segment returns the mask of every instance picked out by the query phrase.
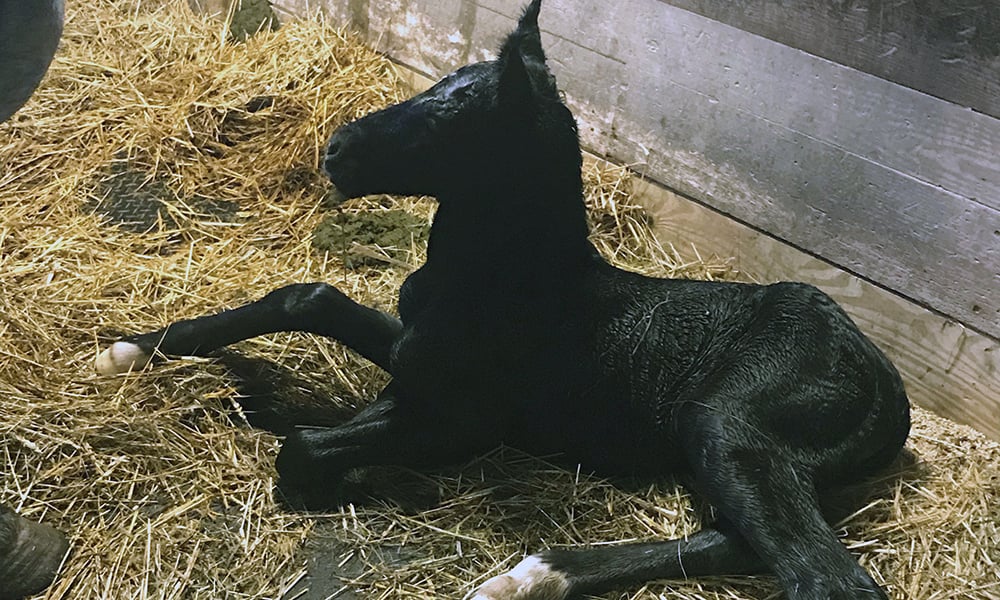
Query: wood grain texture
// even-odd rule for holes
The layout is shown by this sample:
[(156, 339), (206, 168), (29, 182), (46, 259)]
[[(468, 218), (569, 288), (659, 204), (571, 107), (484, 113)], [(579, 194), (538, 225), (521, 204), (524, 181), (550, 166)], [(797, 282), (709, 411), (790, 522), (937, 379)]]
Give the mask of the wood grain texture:
[(1000, 141), (1000, 120), (886, 81), (751, 35), (740, 30), (676, 12), (644, 30), (647, 39), (670, 44), (664, 51), (638, 54), (629, 61), (630, 69), (700, 94), (711, 103), (753, 116), (777, 127), (797, 132), (852, 155), (996, 209), (1000, 209)]
[(1000, 3), (993, 1), (963, 3), (938, 0), (867, 0), (804, 2), (787, 2), (776, 0), (660, 0), (667, 3), (804, 51), (987, 114), (1000, 118)]
[(635, 196), (653, 216), (659, 239), (691, 254), (693, 245), (702, 256), (734, 257), (734, 266), (751, 279), (764, 283), (786, 280), (805, 281), (821, 288), (841, 304), (862, 330), (885, 351), (902, 375), (911, 401), (938, 414), (973, 427), (996, 439), (1000, 439), (1000, 343), (809, 255), (652, 183), (639, 182)]

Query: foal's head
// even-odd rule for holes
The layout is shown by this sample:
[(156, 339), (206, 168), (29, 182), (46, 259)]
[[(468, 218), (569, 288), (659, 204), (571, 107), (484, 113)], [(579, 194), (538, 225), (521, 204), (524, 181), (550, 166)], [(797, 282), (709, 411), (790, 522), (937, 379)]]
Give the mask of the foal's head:
[(487, 196), (529, 188), (557, 178), (579, 178), (580, 156), (574, 119), (561, 100), (554, 79), (546, 65), (537, 22), (540, 0), (534, 0), (526, 9), (515, 31), (507, 37), (497, 60), (468, 65), (453, 72), (424, 93), (339, 128), (329, 140), (323, 168), (343, 195), (351, 197), (375, 193), (437, 196), (442, 201), (454, 196)]

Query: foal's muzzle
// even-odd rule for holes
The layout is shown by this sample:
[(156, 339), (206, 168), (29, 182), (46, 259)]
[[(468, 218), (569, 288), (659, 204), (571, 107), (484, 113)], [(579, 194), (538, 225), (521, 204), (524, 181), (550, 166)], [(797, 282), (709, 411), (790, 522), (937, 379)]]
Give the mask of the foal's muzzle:
[(328, 142), (322, 166), (324, 172), (335, 186), (344, 199), (362, 194), (361, 190), (356, 190), (360, 164), (356, 158), (352, 157), (351, 143), (351, 134), (349, 130), (343, 127), (334, 133)]

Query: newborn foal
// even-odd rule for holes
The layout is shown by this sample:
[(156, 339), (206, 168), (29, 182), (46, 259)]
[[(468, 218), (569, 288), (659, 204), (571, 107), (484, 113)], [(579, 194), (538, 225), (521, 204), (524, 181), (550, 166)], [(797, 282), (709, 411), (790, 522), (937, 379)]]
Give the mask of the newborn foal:
[(324, 168), (346, 197), (377, 193), (432, 195), (439, 200), (425, 264), (407, 278), (399, 294), (399, 318), (359, 305), (330, 285), (302, 284), (280, 288), (255, 303), (117, 342), (98, 358), (102, 373), (143, 366), (154, 354), (201, 355), (239, 340), (275, 331), (308, 331), (337, 339), (392, 374), (392, 381), (372, 404), (343, 426), (297, 430), (285, 440), (277, 465), (284, 487), (330, 495), (347, 469), (378, 464), (429, 466), (460, 461), (504, 443), (535, 453), (559, 453), (587, 468), (607, 473), (677, 474), (714, 506), (718, 521), (685, 539), (574, 550), (551, 550), (529, 557), (510, 572), (487, 581), (473, 593), (480, 600), (549, 600), (600, 592), (657, 578), (771, 572), (793, 600), (887, 598), (839, 541), (821, 514), (823, 492), (886, 465), (900, 451), (909, 430), (908, 402), (896, 370), (828, 296), (806, 284), (754, 285), (650, 278), (609, 266), (589, 245), (581, 187), (581, 155), (573, 116), (562, 102), (544, 56), (537, 23), (539, 0), (532, 2), (495, 60), (463, 67), (420, 95), (340, 128), (329, 141)]

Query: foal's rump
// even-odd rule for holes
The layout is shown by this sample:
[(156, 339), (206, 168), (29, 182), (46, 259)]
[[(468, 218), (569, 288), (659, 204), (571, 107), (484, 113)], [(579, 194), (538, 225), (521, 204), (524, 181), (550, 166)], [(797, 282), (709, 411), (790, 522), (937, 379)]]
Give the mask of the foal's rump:
[(855, 479), (889, 463), (902, 446), (909, 429), (908, 401), (899, 374), (882, 352), (859, 331), (848, 315), (821, 290), (801, 282), (766, 285), (653, 279), (607, 266), (597, 281), (598, 298), (585, 320), (604, 324), (593, 347), (600, 349), (588, 369), (591, 395), (606, 396), (582, 403), (593, 410), (628, 413), (631, 419), (631, 445), (641, 444), (647, 437), (661, 442), (680, 439), (685, 447), (699, 447), (705, 440), (688, 438), (702, 429), (701, 423), (719, 419), (721, 431), (752, 446), (766, 447), (796, 463), (803, 472), (815, 473), (818, 483)]

